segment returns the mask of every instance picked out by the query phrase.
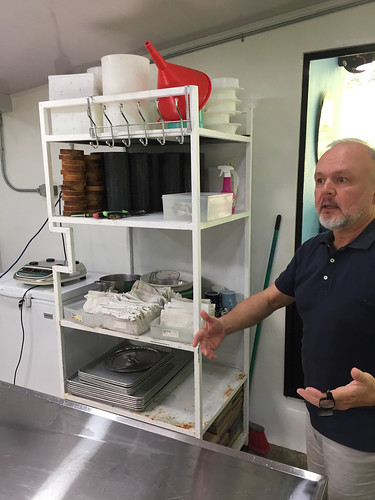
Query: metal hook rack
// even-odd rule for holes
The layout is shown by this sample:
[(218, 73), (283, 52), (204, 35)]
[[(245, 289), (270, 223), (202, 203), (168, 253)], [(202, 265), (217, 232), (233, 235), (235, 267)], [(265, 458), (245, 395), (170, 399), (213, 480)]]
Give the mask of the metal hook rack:
[(94, 144), (91, 140), (90, 145), (95, 149), (99, 147), (99, 144), (97, 132), (97, 127), (92, 117), (91, 110), (90, 101), (88, 97), (87, 100), (87, 114), (91, 125), (90, 130), (90, 132), (93, 128), (94, 134), (95, 143)]
[(105, 142), (108, 146), (112, 148), (115, 144), (114, 141), (113, 126), (111, 121), (108, 116), (106, 112), (106, 105), (102, 103), (103, 113), (104, 116), (108, 122), (110, 126), (111, 136), (111, 140), (106, 140)]
[(165, 140), (166, 142), (165, 135), (165, 122), (160, 112), (159, 107), (159, 100), (157, 99), (155, 100), (156, 108), (162, 127), (162, 138), (157, 138), (158, 142), (162, 145), (165, 145)]
[[(87, 98), (87, 113), (90, 124), (89, 131), (90, 137), (94, 140), (89, 143), (95, 149), (100, 146), (101, 131), (107, 137), (109, 131), (110, 138), (101, 137), (103, 142), (112, 149), (116, 144), (116, 140), (121, 141), (126, 148), (129, 148), (134, 137), (131, 127), (136, 125), (142, 126), (144, 137), (139, 137), (139, 131), (135, 132), (141, 144), (146, 147), (149, 143), (150, 137), (154, 137), (162, 145), (166, 145), (167, 131), (168, 126), (161, 113), (159, 107), (159, 99), (155, 99), (154, 103), (156, 107), (158, 118), (157, 122), (148, 122), (146, 119), (142, 110), (140, 101), (136, 101), (137, 111), (141, 119), (140, 123), (130, 123), (124, 111), (124, 103), (118, 102), (120, 116), (124, 119), (122, 124), (114, 124), (107, 112), (107, 108), (105, 104), (101, 104), (105, 121), (105, 125), (98, 126), (93, 117), (90, 99), (93, 98)], [(188, 119), (184, 122), (179, 106), (179, 97), (174, 97), (174, 104), (180, 120), (173, 122), (178, 125), (181, 131), (178, 135), (172, 134), (181, 145), (184, 144), (186, 133), (191, 132), (191, 123), (187, 101), (188, 99), (186, 95), (186, 115)], [(183, 128), (186, 127), (186, 132)]]
[(127, 130), (127, 137), (126, 139), (122, 139), (122, 143), (127, 147), (129, 148), (131, 144), (131, 138), (129, 122), (125, 115), (123, 111), (123, 103), (120, 103), (119, 106), (120, 110), (120, 114), (121, 114), (126, 124)]
[(177, 136), (176, 138), (180, 145), (181, 143), (181, 146), (184, 142), (183, 125), (183, 119), (180, 111), (178, 105), (178, 99), (179, 98), (175, 97), (175, 106), (180, 119), (181, 132), (181, 136), (179, 137)]
[(139, 140), (143, 146), (147, 146), (148, 144), (148, 137), (147, 122), (144, 117), (141, 111), (141, 103), (139, 102), (137, 102), (137, 108), (139, 115), (140, 115), (143, 122), (144, 128), (145, 137), (143, 138), (139, 138)]

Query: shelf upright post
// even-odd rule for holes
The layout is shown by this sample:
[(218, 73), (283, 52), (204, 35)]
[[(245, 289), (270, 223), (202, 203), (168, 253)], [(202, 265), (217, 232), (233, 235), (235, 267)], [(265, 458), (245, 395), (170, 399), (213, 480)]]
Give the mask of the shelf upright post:
[(60, 372), (60, 379), (61, 395), (63, 398), (64, 390), (64, 368), (61, 329), (59, 320), (62, 316), (62, 309), (63, 311), (61, 292), (61, 273), (71, 273), (76, 271), (76, 265), (73, 232), (72, 228), (56, 226), (53, 221), (54, 211), (54, 199), (52, 163), (51, 152), (51, 143), (45, 139), (50, 132), (51, 125), (50, 116), (51, 109), (43, 103), (39, 103), (42, 153), (43, 157), (44, 173), (46, 188), (46, 192), (47, 212), (49, 228), (51, 232), (63, 234), (65, 241), (67, 252), (67, 265), (63, 266), (52, 266), (55, 304), (55, 311), (56, 325), (58, 336), (58, 348), (62, 365)]
[[(191, 177), (192, 199), (192, 253), (193, 275), (193, 296), (194, 300), (193, 309), (193, 321), (194, 333), (197, 332), (200, 326), (200, 315), (202, 290), (201, 283), (201, 226), (200, 222), (201, 218), (200, 207), (200, 169), (199, 165), (200, 159), (199, 128), (198, 87), (194, 86), (187, 87), (190, 114), (191, 126), (190, 150), (191, 158)], [(202, 355), (199, 347), (194, 353), (194, 387), (195, 421), (195, 434), (197, 438), (202, 438)]]
[(62, 337), (62, 332), (61, 327), (60, 320), (63, 316), (63, 309), (61, 293), (61, 275), (56, 268), (59, 266), (53, 266), (53, 280), (55, 308), (55, 317), (57, 340), (58, 359), (59, 367), (59, 374), (60, 396), (64, 398), (65, 388), (65, 375), (66, 371), (65, 366), (65, 358)]
[[(251, 139), (251, 142), (246, 144), (245, 161), (246, 161), (245, 176), (245, 186), (247, 187), (245, 190), (245, 209), (249, 214), (245, 221), (245, 229), (244, 233), (245, 251), (244, 274), (245, 278), (244, 287), (244, 298), (250, 296), (251, 286), (250, 266), (251, 262), (251, 195), (252, 165), (253, 143)], [(247, 427), (249, 419), (249, 405), (250, 397), (249, 390), (250, 390), (248, 377), (244, 385), (243, 418), (243, 426), (245, 437), (247, 434)], [(243, 362), (246, 369), (249, 367), (251, 350), (250, 343), (250, 327), (244, 330), (244, 355)], [(253, 134), (253, 108), (251, 107), (247, 113), (247, 123), (250, 135), (252, 140)]]
[(42, 151), (44, 170), (44, 175), (46, 187), (46, 191), (47, 211), (49, 222), (49, 227), (51, 231), (53, 226), (52, 219), (53, 214), (54, 216), (53, 195), (54, 197), (53, 188), (53, 182), (51, 154), (51, 148), (50, 143), (46, 141), (46, 136), (49, 132), (50, 122), (50, 109), (42, 104), (45, 103), (39, 103), (40, 117), (41, 139)]

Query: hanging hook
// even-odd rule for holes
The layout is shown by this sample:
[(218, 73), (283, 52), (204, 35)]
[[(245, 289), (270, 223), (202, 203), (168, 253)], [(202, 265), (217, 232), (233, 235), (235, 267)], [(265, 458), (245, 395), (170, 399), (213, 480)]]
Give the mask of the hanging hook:
[(131, 138), (130, 133), (129, 122), (124, 113), (123, 112), (123, 103), (120, 103), (119, 106), (120, 108), (120, 112), (126, 124), (127, 130), (127, 135), (128, 135), (127, 139), (123, 139), (122, 141), (125, 146), (129, 148), (131, 144)]
[(106, 105), (104, 104), (102, 104), (103, 109), (103, 113), (108, 122), (110, 126), (111, 136), (111, 141), (107, 140), (105, 141), (108, 146), (112, 148), (113, 146), (114, 148), (114, 141), (113, 126), (111, 121), (106, 113)]
[(184, 142), (184, 136), (183, 123), (183, 119), (180, 111), (178, 107), (178, 99), (179, 98), (175, 97), (175, 106), (177, 111), (180, 118), (181, 133), (181, 137), (178, 137), (176, 138), (181, 146)]
[(186, 125), (187, 133), (191, 133), (192, 132), (191, 123), (190, 106), (189, 105), (190, 100), (190, 96), (191, 86), (189, 85), (185, 87), (185, 95), (186, 115)]
[(159, 100), (157, 99), (155, 100), (157, 112), (161, 121), (162, 127), (162, 138), (157, 138), (158, 142), (162, 145), (165, 145), (165, 123), (163, 118), (160, 112), (159, 107)]
[(90, 141), (90, 145), (95, 149), (99, 147), (99, 144), (97, 132), (97, 126), (92, 117), (91, 110), (90, 101), (88, 97), (87, 99), (87, 114), (91, 125), (89, 129), (89, 133), (92, 137), (92, 131), (93, 131), (95, 142)]
[(148, 141), (147, 123), (141, 111), (141, 104), (140, 102), (136, 102), (137, 106), (138, 112), (142, 119), (144, 126), (145, 138), (139, 138), (139, 140), (143, 146), (147, 146), (148, 142)]

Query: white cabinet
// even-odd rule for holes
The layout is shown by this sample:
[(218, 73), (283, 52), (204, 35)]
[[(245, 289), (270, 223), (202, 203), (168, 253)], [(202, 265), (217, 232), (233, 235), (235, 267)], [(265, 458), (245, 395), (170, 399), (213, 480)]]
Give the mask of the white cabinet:
[[(77, 325), (63, 318), (60, 283), (60, 272), (73, 272), (75, 262), (74, 233), (85, 225), (121, 227), (127, 235), (127, 251), (131, 269), (140, 274), (150, 271), (150, 258), (155, 257), (159, 268), (190, 271), (193, 277), (194, 317), (194, 331), (198, 330), (201, 322), (199, 312), (205, 282), (222, 285), (236, 291), (239, 301), (250, 292), (250, 203), (251, 181), (251, 137), (226, 134), (199, 127), (198, 108), (198, 89), (194, 86), (184, 87), (120, 95), (45, 102), (40, 103), (41, 130), (50, 231), (64, 234), (67, 252), (67, 266), (54, 268), (56, 313), (60, 342), (62, 377), (66, 377), (64, 370), (69, 353), (65, 352), (63, 344), (64, 329), (71, 328), (98, 335), (134, 339), (132, 335), (97, 327), (93, 328)], [(55, 143), (60, 143), (62, 148), (67, 144), (90, 145), (97, 151), (113, 151), (137, 145), (141, 148), (148, 147), (161, 152), (166, 148), (184, 148), (191, 154), (192, 221), (165, 221), (161, 212), (115, 220), (60, 216), (54, 206), (53, 185), (62, 183), (52, 166)], [(250, 352), (249, 331), (228, 336), (218, 351), (218, 361), (209, 361), (203, 357), (199, 348), (193, 348), (190, 342), (164, 340), (152, 337), (150, 331), (135, 338), (139, 341), (190, 352), (193, 359), (192, 368), (172, 382), (169, 394), (155, 400), (142, 412), (130, 411), (91, 400), (82, 399), (65, 392), (63, 397), (83, 402), (92, 406), (201, 438), (213, 422), (231, 403), (239, 392), (243, 390), (242, 431), (233, 446), (241, 447), (248, 437), (248, 373)], [(200, 199), (199, 164), (201, 151), (205, 154), (207, 170), (213, 174), (208, 176), (208, 190), (220, 191), (217, 165), (233, 160), (240, 180), (235, 213), (231, 216), (203, 223), (200, 218)], [(189, 104), (186, 111), (187, 120), (174, 123), (175, 128), (168, 128), (167, 123), (157, 119), (152, 123), (142, 122), (138, 126), (108, 122), (106, 116), (101, 124), (102, 110), (110, 106), (140, 103), (157, 108), (158, 100), (170, 96), (183, 96)], [(61, 126), (61, 116), (70, 121), (78, 117), (78, 127)], [(80, 129), (80, 122), (87, 111), (91, 118), (86, 122), (87, 131)], [(140, 251), (133, 251), (134, 244), (139, 244)]]

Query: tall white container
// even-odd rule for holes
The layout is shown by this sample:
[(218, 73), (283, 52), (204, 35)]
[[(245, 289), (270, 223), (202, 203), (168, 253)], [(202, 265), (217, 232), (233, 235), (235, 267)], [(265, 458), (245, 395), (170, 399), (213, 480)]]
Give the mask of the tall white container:
[[(150, 89), (150, 62), (148, 58), (141, 56), (130, 54), (114, 54), (101, 57), (103, 95), (115, 95), (130, 92), (145, 91)], [(126, 125), (121, 113), (118, 104), (107, 104), (106, 113), (113, 126)], [(122, 110), (129, 123), (134, 124), (143, 122), (139, 114), (135, 103), (124, 103)], [(147, 104), (142, 102), (142, 108), (147, 109)], [(103, 126), (109, 125), (104, 117)]]

